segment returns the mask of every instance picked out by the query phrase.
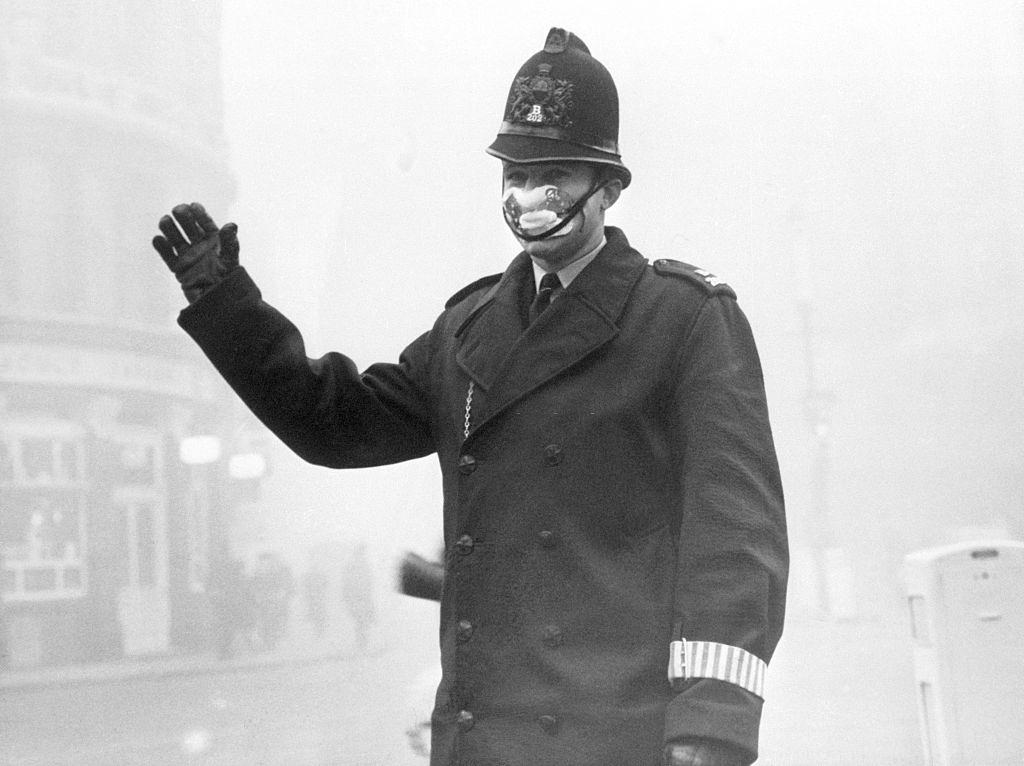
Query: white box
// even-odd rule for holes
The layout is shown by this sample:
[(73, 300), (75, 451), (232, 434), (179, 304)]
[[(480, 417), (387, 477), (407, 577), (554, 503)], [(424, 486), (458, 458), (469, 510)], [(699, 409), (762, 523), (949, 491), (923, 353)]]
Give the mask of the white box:
[(1024, 542), (987, 540), (952, 545), (912, 553), (905, 558), (908, 601), (910, 607), (919, 718), (927, 766), (995, 766), (1024, 764)]

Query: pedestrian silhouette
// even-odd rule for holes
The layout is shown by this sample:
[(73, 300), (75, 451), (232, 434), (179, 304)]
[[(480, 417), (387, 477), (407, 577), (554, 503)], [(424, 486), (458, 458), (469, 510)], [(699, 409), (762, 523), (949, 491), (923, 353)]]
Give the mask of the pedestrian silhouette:
[(276, 553), (264, 552), (259, 555), (252, 578), (252, 589), (256, 612), (256, 623), (257, 637), (261, 646), (266, 649), (275, 649), (287, 630), (288, 617), (291, 598), (294, 594), (294, 583), (290, 568), (281, 559)]
[(302, 581), (306, 619), (311, 625), (315, 635), (319, 638), (325, 634), (327, 622), (326, 601), (326, 594), (328, 586), (328, 580), (327, 576), (315, 560), (311, 560), (309, 568), (304, 574)]
[(207, 590), (212, 618), (214, 647), (219, 659), (228, 659), (235, 655), (236, 636), (247, 627), (251, 625), (251, 617), (249, 595), (242, 561), (229, 557), (217, 560), (212, 564), (208, 579)]
[(371, 629), (376, 618), (375, 606), (373, 596), (373, 585), (372, 576), (367, 556), (366, 543), (360, 543), (356, 547), (345, 564), (342, 581), (342, 597), (347, 611), (353, 623), (356, 645), (360, 651), (365, 652), (369, 647)]

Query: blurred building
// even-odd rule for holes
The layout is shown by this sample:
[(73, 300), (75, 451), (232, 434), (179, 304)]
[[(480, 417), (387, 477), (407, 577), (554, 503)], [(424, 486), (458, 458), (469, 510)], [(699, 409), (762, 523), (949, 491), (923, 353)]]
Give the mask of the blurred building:
[(228, 168), (222, 122), (219, 3), (117, 1), (66, 3), (8, 0), (0, 6), (0, 390), (0, 568), (2, 587), (0, 666), (21, 667), (195, 649), (209, 641), (205, 586), (211, 560), (226, 548), (227, 461), (234, 431), (227, 390), (173, 321), (183, 301), (175, 283), (149, 245), (159, 216), (177, 202), (201, 198), (224, 210), (234, 197), (234, 180)]

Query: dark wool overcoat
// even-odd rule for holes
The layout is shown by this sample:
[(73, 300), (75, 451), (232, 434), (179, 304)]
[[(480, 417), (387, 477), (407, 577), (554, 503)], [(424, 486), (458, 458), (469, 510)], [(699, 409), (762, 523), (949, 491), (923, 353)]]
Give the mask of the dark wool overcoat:
[(530, 259), (521, 253), (503, 275), (475, 282), (452, 298), (430, 331), (409, 344), (396, 364), (376, 364), (362, 372), (343, 354), (308, 360), (298, 329), (268, 304), (242, 268), (181, 313), (180, 322), (258, 417), (306, 461), (341, 468), (386, 464), (436, 453), (443, 473), (445, 564), (440, 643), (443, 676), (433, 713), (432, 764), (475, 766), (656, 766), (666, 740), (690, 736), (717, 738), (756, 754), (762, 699), (729, 682), (700, 678), (673, 689), (666, 675), (672, 639), (722, 642), (769, 660), (782, 629), (787, 560), (783, 497), (758, 357), (749, 327), (731, 289), (704, 273), (674, 261), (647, 262), (617, 229), (608, 228), (606, 247), (532, 325), (526, 326), (524, 308), (534, 290)]

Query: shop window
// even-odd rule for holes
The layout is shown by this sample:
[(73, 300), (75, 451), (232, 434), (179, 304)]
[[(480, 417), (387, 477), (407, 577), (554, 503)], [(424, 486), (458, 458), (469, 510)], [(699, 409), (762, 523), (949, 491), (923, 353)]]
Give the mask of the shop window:
[(29, 568), (24, 571), (23, 584), (24, 589), (28, 594), (52, 592), (57, 589), (56, 571), (50, 568)]
[(168, 576), (163, 460), (157, 435), (139, 430), (125, 429), (118, 440), (118, 463), (108, 480), (114, 486), (113, 503), (117, 515), (123, 522), (126, 535), (127, 586), (147, 591), (166, 587)]
[(2, 547), (2, 593), (4, 600), (36, 600), (77, 597), (84, 594), (86, 586), (84, 573), (85, 519), (85, 487), (82, 481), (84, 452), (81, 434), (67, 423), (25, 423), (0, 431), (0, 543)]
[(80, 470), (81, 469), (79, 451), (76, 445), (66, 441), (61, 443), (60, 450), (60, 474), (65, 477), (70, 481), (77, 481), (81, 479)]
[(127, 485), (154, 486), (157, 480), (156, 451), (154, 445), (143, 441), (125, 441), (121, 446), (120, 473), (117, 478), (118, 484)]
[(29, 482), (50, 483), (55, 479), (54, 449), (55, 445), (53, 440), (40, 438), (25, 438), (22, 443), (22, 463), (25, 477)]

